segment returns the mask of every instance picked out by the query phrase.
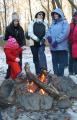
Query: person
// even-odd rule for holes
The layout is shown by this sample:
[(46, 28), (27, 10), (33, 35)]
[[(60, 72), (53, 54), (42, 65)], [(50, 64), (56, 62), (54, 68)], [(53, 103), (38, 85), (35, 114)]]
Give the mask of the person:
[(22, 52), (23, 51), (23, 47), (21, 48), (17, 42), (16, 39), (11, 36), (9, 36), (9, 38), (6, 43), (4, 47), (4, 51), (6, 56), (6, 61), (7, 63), (10, 67), (10, 73), (11, 71), (10, 76), (12, 79), (13, 80), (15, 80), (17, 77), (22, 71), (22, 70), (19, 64), (20, 59), (19, 56)]
[(0, 120), (2, 120), (2, 116), (0, 111)]
[(36, 74), (39, 75), (42, 69), (46, 69), (47, 71), (47, 65), (45, 53), (44, 54), (45, 48), (44, 39), (43, 39), (45, 35), (47, 27), (47, 23), (45, 21), (45, 13), (43, 11), (39, 11), (35, 16), (35, 19), (30, 22), (28, 29), (28, 36), (30, 36), (30, 46), (33, 57), (33, 61), (35, 65)]
[(47, 39), (50, 45), (50, 48), (52, 56), (53, 70), (55, 75), (56, 74), (58, 76), (64, 76), (64, 68), (67, 66), (68, 62), (68, 51), (67, 53), (68, 49), (68, 37), (70, 29), (70, 27), (67, 21), (68, 20), (65, 20), (63, 12), (60, 8), (57, 8), (51, 12), (52, 22), (52, 23), (49, 28), (46, 34), (45, 39)]
[(70, 28), (69, 41), (69, 75), (72, 75), (77, 74), (77, 10), (73, 15), (72, 22), (70, 24)]
[[(11, 21), (10, 25), (7, 26), (5, 32), (5, 40), (8, 40), (9, 36), (10, 36), (14, 37), (17, 41), (20, 47), (21, 47), (25, 45), (25, 40), (23, 28), (20, 26), (19, 20), (19, 16), (15, 11), (12, 15), (12, 23)], [(10, 66), (8, 66), (7, 72), (5, 78), (6, 79), (8, 79), (10, 76)], [(19, 63), (21, 68), (22, 68), (22, 52), (19, 57), (20, 59)]]

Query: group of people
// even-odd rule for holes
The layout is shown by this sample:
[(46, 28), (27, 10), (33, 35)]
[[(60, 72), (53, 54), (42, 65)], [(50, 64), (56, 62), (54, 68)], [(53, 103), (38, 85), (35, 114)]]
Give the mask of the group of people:
[[(33, 61), (35, 66), (36, 74), (39, 75), (42, 69), (48, 70), (47, 69), (47, 64), (45, 52), (45, 46), (48, 42), (49, 43), (50, 49), (50, 51), (52, 55), (52, 61), (54, 74), (55, 74), (58, 76), (64, 76), (64, 70), (68, 65), (69, 70), (69, 74), (74, 75), (72, 74), (77, 74), (77, 12), (74, 13), (72, 21), (69, 25), (66, 19), (63, 12), (60, 8), (57, 8), (51, 12), (52, 22), (52, 23), (49, 28), (45, 19), (45, 12), (41, 11), (40, 11), (35, 15), (35, 19), (31, 21), (28, 27), (28, 32), (30, 47), (33, 57)], [(4, 51), (6, 56), (6, 61), (8, 65), (7, 73), (5, 78), (8, 79), (11, 75), (11, 77), (14, 81), (18, 76), (22, 76), (22, 52), (25, 48), (24, 46), (26, 45), (25, 40), (24, 32), (19, 22), (19, 17), (17, 13), (15, 11), (12, 15), (12, 21), (10, 25), (8, 26), (7, 27), (5, 33), (5, 40), (7, 40), (7, 41), (4, 47)]]

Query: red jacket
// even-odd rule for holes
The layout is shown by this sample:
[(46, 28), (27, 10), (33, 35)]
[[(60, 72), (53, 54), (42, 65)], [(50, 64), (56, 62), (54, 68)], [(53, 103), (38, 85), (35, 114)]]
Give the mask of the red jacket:
[(10, 48), (5, 47), (4, 50), (6, 57), (6, 59), (7, 65), (8, 63), (11, 67), (11, 77), (14, 81), (17, 76), (21, 71), (21, 70), (20, 66), (18, 62), (15, 62), (15, 60), (18, 56), (19, 58), (19, 56), (22, 52), (22, 48), (18, 47), (18, 48), (13, 47), (15, 48), (12, 47)]
[(72, 22), (70, 25), (70, 31), (69, 40), (72, 45), (72, 56), (73, 58), (77, 58), (77, 23), (75, 26)]

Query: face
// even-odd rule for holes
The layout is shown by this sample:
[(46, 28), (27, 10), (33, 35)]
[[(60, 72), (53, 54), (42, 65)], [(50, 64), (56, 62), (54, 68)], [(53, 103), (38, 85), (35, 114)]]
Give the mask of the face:
[(43, 13), (39, 13), (37, 16), (38, 19), (43, 19)]
[(55, 12), (53, 16), (54, 18), (55, 19), (59, 19), (59, 15), (56, 13)]
[(14, 20), (14, 26), (17, 27), (19, 23), (19, 20)]

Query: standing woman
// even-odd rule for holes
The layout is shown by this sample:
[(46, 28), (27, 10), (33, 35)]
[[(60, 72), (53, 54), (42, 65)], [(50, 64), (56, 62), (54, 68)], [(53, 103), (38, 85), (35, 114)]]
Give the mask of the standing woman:
[(69, 60), (69, 74), (72, 75), (77, 75), (77, 10), (73, 15), (72, 22), (70, 24), (70, 28), (69, 41), (69, 47), (70, 45), (69, 53), (69, 57), (70, 55)]
[(50, 48), (52, 56), (53, 70), (55, 75), (56, 74), (58, 76), (64, 76), (64, 69), (68, 63), (68, 43), (67, 45), (68, 41), (68, 37), (70, 29), (68, 22), (65, 20), (63, 12), (60, 8), (56, 8), (51, 14), (52, 19), (52, 23), (46, 34), (45, 38), (48, 39), (48, 40), (50, 44)]
[(35, 19), (31, 21), (31, 23), (29, 25), (28, 30), (28, 34), (30, 37), (30, 41), (32, 41), (32, 42), (31, 46), (30, 46), (33, 57), (33, 61), (35, 65), (36, 74), (39, 75), (41, 71), (42, 68), (43, 70), (43, 68), (47, 70), (47, 66), (46, 57), (44, 52), (45, 50), (44, 39), (43, 39), (45, 35), (47, 26), (47, 24), (44, 19), (45, 19), (45, 13), (42, 11), (38, 12), (35, 16)]
[[(10, 23), (11, 24), (6, 27), (5, 36), (5, 40), (8, 40), (9, 39), (9, 35), (10, 36), (14, 37), (17, 41), (20, 47), (24, 46), (25, 44), (25, 40), (23, 28), (20, 26), (19, 20), (19, 16), (15, 11), (12, 15), (12, 22)], [(7, 72), (5, 78), (6, 79), (8, 79), (10, 76), (10, 66), (8, 66)], [(19, 57), (20, 58), (20, 62), (19, 62), (21, 69), (22, 67), (22, 52)]]

